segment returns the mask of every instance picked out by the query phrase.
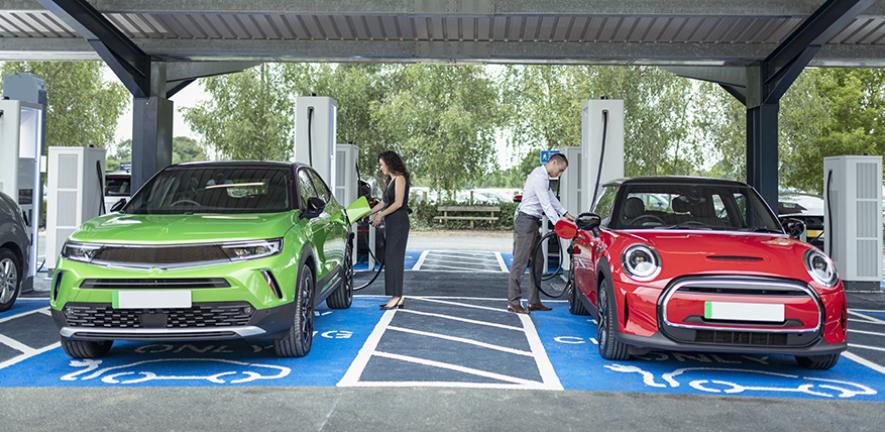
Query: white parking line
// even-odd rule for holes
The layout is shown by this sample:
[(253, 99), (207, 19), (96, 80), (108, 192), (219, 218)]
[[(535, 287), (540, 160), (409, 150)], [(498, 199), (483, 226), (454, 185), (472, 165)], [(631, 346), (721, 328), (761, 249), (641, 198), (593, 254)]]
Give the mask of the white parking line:
[(865, 345), (848, 343), (848, 346), (853, 348), (857, 348), (871, 350), (883, 352), (885, 352), (885, 348), (881, 347)]
[(875, 325), (885, 325), (885, 322), (870, 321), (868, 320), (850, 318), (849, 317), (848, 321), (851, 322), (868, 324)]
[(419, 271), (420, 269), (427, 257), (430, 252), (429, 250), (424, 250), (421, 254), (412, 269), (414, 271)]
[(885, 320), (883, 320), (858, 312), (849, 309), (848, 312), (850, 314), (863, 319), (867, 321), (868, 322), (878, 324), (885, 324)]
[(352, 386), (356, 384), (362, 374), (386, 329), (394, 317), (396, 310), (387, 310), (380, 319), (344, 375), (337, 385), (340, 386)]
[(528, 385), (497, 383), (477, 383), (450, 381), (360, 381), (347, 386), (350, 387), (380, 387), (403, 388), (419, 387), (432, 388), (458, 388), (481, 389), (518, 390), (552, 390), (541, 383), (537, 383)]
[(885, 333), (874, 332), (870, 331), (857, 330), (853, 329), (848, 329), (849, 334), (850, 333), (855, 333), (869, 335), (881, 336), (885, 337)]
[(36, 313), (40, 313), (43, 311), (48, 311), (49, 307), (40, 308), (20, 313), (6, 317), (0, 318), (0, 323), (6, 322), (20, 317)]
[(463, 272), (478, 273), (500, 273), (496, 270), (479, 269), (474, 267), (465, 267), (453, 266), (445, 264), (432, 263), (426, 265), (433, 268), (429, 270), (438, 271), (447, 271), (458, 272), (465, 273)]
[(503, 308), (499, 308), (469, 304), (444, 300), (425, 297), (409, 297), (412, 299), (423, 301), (457, 306), (462, 307), (478, 309), (507, 313), (509, 314), (510, 312)]
[(8, 367), (18, 363), (32, 357), (51, 350), (60, 347), (60, 341), (55, 343), (39, 349), (34, 350), (30, 353), (20, 355), (12, 358), (0, 363), (0, 370)]
[(453, 364), (404, 355), (377, 351), (373, 355), (379, 357), (402, 361), (417, 364), (455, 371), (467, 374), (523, 385), (536, 385), (543, 384), (538, 382), (496, 373)]
[(442, 314), (417, 311), (409, 309), (399, 309), (398, 311), (404, 313), (435, 317), (445, 319), (469, 323), (488, 326), (517, 331), (524, 332), (523, 328), (501, 324), (475, 320)]
[(4, 335), (0, 333), (0, 343), (8, 346), (12, 348), (25, 354), (29, 354), (36, 350), (35, 349), (17, 340)]
[(535, 354), (531, 352), (520, 350), (482, 342), (471, 339), (452, 336), (437, 333), (429, 332), (394, 326), (390, 326), (386, 329), (400, 332), (413, 334), (468, 344), (481, 347), (499, 351), (524, 356), (531, 357)]
[(878, 313), (885, 313), (885, 310), (864, 309), (852, 308), (850, 308), (849, 311), (867, 312)]
[(527, 314), (517, 314), (523, 324), (528, 341), (538, 367), (539, 372), (545, 385), (556, 390), (563, 390), (561, 383), (555, 371), (537, 332), (533, 322)]
[(882, 374), (885, 375), (885, 366), (880, 365), (850, 352), (843, 352), (842, 356), (859, 364)]
[(509, 272), (509, 271), (503, 258), (502, 254), (499, 252), (495, 252), (495, 255), (502, 272), (506, 273)]

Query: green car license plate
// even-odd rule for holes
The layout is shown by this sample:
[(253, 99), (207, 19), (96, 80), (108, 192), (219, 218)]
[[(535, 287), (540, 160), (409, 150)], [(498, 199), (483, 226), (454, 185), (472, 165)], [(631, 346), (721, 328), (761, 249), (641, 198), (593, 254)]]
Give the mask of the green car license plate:
[(735, 321), (770, 322), (784, 322), (784, 304), (771, 304), (749, 303), (725, 302), (705, 301), (704, 319)]
[(192, 305), (192, 299), (191, 292), (188, 290), (129, 290), (125, 291), (115, 291), (113, 294), (113, 309), (148, 309), (171, 308), (190, 308)]

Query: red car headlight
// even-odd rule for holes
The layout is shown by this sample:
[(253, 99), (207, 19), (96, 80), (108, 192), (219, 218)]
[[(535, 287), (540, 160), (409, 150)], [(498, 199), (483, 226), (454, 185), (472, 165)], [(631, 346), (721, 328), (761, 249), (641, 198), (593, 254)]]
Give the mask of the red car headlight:
[(836, 271), (835, 266), (831, 259), (821, 252), (815, 249), (810, 249), (805, 253), (804, 262), (807, 270), (812, 279), (819, 284), (829, 288), (834, 286), (838, 279), (838, 275)]
[(653, 248), (644, 244), (637, 243), (630, 246), (625, 249), (621, 257), (621, 265), (625, 272), (633, 279), (640, 281), (648, 281), (657, 277), (661, 270), (661, 261), (659, 256)]

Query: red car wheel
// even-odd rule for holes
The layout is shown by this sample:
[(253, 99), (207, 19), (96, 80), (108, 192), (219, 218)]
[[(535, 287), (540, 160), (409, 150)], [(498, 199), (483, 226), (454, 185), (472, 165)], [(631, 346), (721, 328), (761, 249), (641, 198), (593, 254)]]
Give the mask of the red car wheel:
[(597, 338), (600, 355), (604, 358), (610, 360), (625, 360), (629, 358), (629, 351), (627, 345), (623, 344), (618, 338), (618, 316), (617, 309), (610, 285), (608, 281), (603, 279), (600, 284), (598, 296), (597, 331)]

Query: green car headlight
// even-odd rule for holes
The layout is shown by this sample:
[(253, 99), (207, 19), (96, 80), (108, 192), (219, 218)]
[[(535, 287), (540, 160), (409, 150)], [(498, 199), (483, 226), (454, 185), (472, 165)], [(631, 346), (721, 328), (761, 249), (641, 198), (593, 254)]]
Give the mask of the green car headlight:
[(227, 243), (222, 244), (221, 248), (231, 261), (238, 261), (262, 258), (279, 254), (282, 248), (282, 239), (274, 239), (270, 240), (262, 240), (241, 242)]
[(102, 245), (94, 244), (82, 243), (71, 241), (67, 241), (63, 246), (61, 250), (61, 257), (75, 261), (85, 262), (88, 263), (92, 261), (98, 252), (102, 249)]

